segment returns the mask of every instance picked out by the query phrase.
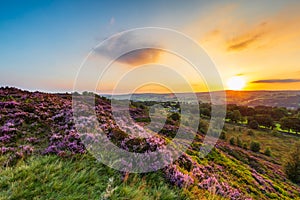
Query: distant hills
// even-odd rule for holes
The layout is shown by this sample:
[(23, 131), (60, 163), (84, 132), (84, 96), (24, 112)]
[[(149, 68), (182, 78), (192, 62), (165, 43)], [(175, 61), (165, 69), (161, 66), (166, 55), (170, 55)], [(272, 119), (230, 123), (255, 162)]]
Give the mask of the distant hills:
[[(228, 90), (226, 93), (226, 100), (227, 104), (234, 104), (252, 106), (258, 106), (260, 105), (276, 107), (285, 107), (291, 109), (296, 109), (300, 108), (300, 91), (232, 91)], [(137, 94), (129, 95), (128, 94), (116, 95), (113, 96), (114, 99), (129, 99), (137, 101), (176, 101), (177, 99), (175, 95), (170, 93), (164, 94), (146, 93), (141, 94)], [(210, 92), (200, 92), (196, 94), (199, 100), (200, 101), (205, 103), (210, 101)], [(185, 101), (189, 102), (190, 100), (191, 93), (178, 93), (182, 96), (186, 96)], [(216, 96), (221, 98), (221, 92), (212, 92)], [(108, 98), (112, 98), (112, 95), (102, 95)]]

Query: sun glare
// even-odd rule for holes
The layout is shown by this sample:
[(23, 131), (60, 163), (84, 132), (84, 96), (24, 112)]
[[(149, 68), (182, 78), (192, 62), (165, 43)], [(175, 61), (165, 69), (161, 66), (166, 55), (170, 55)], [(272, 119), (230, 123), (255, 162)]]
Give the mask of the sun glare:
[(242, 77), (238, 76), (233, 76), (235, 77), (231, 77), (227, 82), (227, 85), (230, 90), (242, 90), (245, 86), (245, 81)]

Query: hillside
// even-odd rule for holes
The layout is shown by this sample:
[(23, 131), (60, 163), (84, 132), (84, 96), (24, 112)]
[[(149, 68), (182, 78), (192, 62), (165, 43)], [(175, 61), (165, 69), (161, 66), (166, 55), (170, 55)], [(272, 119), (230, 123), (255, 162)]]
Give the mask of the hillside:
[[(260, 130), (253, 131), (248, 128), (226, 123), (224, 128), (223, 137), (207, 157), (201, 159), (199, 154), (207, 124), (207, 120), (202, 120), (197, 136), (189, 149), (178, 160), (164, 168), (155, 172), (139, 174), (130, 174), (114, 170), (98, 162), (87, 150), (83, 144), (73, 122), (72, 103), (72, 96), (68, 94), (50, 94), (24, 91), (14, 88), (0, 88), (0, 199), (298, 199), (300, 195), (300, 186), (289, 181), (284, 173), (283, 166), (286, 160), (286, 156), (293, 144), (299, 141), (299, 137)], [(151, 139), (136, 139), (118, 129), (112, 117), (109, 99), (97, 96), (95, 110), (100, 124), (105, 130), (109, 139), (121, 148), (135, 152), (152, 151), (161, 148), (172, 139), (178, 127), (178, 121), (170, 117), (161, 131)], [(145, 119), (145, 109), (132, 104), (131, 113), (141, 127), (148, 123)], [(258, 141), (261, 145), (261, 150), (256, 153), (249, 150), (251, 141)], [(231, 137), (242, 141), (243, 145), (230, 144)], [(269, 147), (272, 152), (271, 156), (262, 154)]]

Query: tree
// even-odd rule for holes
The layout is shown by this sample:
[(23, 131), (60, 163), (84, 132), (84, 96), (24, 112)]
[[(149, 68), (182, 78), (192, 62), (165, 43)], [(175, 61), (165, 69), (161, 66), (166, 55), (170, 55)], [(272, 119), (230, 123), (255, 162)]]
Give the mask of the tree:
[(274, 122), (270, 115), (266, 114), (258, 114), (260, 115), (256, 115), (254, 118), (258, 123), (261, 126), (265, 126), (266, 128), (270, 128), (272, 129), (274, 125)]
[(230, 121), (234, 122), (235, 123), (236, 123), (241, 120), (241, 116), (242, 117), (239, 110), (235, 110), (233, 111), (229, 111), (227, 114), (227, 118), (231, 120)]
[(287, 108), (274, 108), (272, 111), (272, 118), (277, 121), (278, 121), (282, 118), (288, 115), (288, 113), (286, 109)]
[(251, 120), (248, 124), (249, 128), (254, 129), (258, 129), (259, 125), (257, 121), (255, 120)]
[(257, 106), (254, 108), (256, 113), (259, 114), (266, 114), (270, 115), (272, 112), (272, 107), (265, 106), (259, 105), (261, 106)]
[(289, 133), (291, 130), (296, 132), (296, 133), (300, 132), (300, 119), (295, 117), (285, 117), (280, 120), (281, 129), (286, 130), (288, 130)]
[(204, 116), (211, 117), (211, 105), (207, 103), (201, 103), (203, 104), (199, 105), (200, 114)]
[(205, 115), (203, 116), (211, 117), (211, 110), (208, 108), (200, 108), (200, 114)]
[(300, 182), (300, 144), (298, 143), (294, 148), (294, 150), (290, 153), (287, 161), (284, 167), (285, 168), (285, 172), (289, 179), (295, 183), (299, 184)]
[(292, 128), (292, 122), (289, 117), (285, 117), (281, 119), (280, 122), (280, 128), (284, 130), (288, 130), (286, 131), (290, 132)]
[(248, 107), (247, 110), (247, 116), (254, 116), (256, 113), (254, 108), (250, 107)]
[(259, 152), (260, 150), (260, 143), (255, 141), (252, 141), (250, 145), (250, 150), (254, 152)]
[(175, 121), (179, 121), (180, 119), (180, 115), (177, 113), (172, 113), (170, 117), (171, 119)]

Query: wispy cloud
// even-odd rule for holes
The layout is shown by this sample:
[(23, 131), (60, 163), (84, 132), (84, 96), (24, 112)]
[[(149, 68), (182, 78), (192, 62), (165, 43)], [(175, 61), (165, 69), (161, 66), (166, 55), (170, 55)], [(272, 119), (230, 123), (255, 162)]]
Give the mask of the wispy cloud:
[(250, 83), (293, 83), (300, 82), (300, 79), (266, 79), (264, 80), (257, 80)]
[(240, 51), (250, 47), (250, 46), (255, 45), (255, 43), (265, 34), (261, 33), (255, 33), (257, 34), (250, 33), (245, 34), (247, 35), (242, 35), (232, 39), (228, 41), (227, 42), (227, 51)]
[[(244, 20), (238, 16), (239, 7), (237, 6), (230, 9), (224, 6), (223, 10), (212, 11), (213, 16), (209, 17), (213, 23), (209, 24), (205, 22), (203, 26), (210, 28), (206, 32), (202, 34), (200, 41), (208, 46), (215, 42), (218, 42), (218, 48), (224, 48), (225, 51), (230, 52), (249, 50), (256, 50), (272, 49), (270, 50), (279, 49), (288, 49), (292, 46), (299, 45), (296, 41), (300, 33), (300, 13), (298, 12), (299, 4), (292, 6), (294, 5), (287, 6), (276, 12), (258, 20), (251, 21)], [(214, 20), (214, 16), (219, 16), (220, 20)]]

